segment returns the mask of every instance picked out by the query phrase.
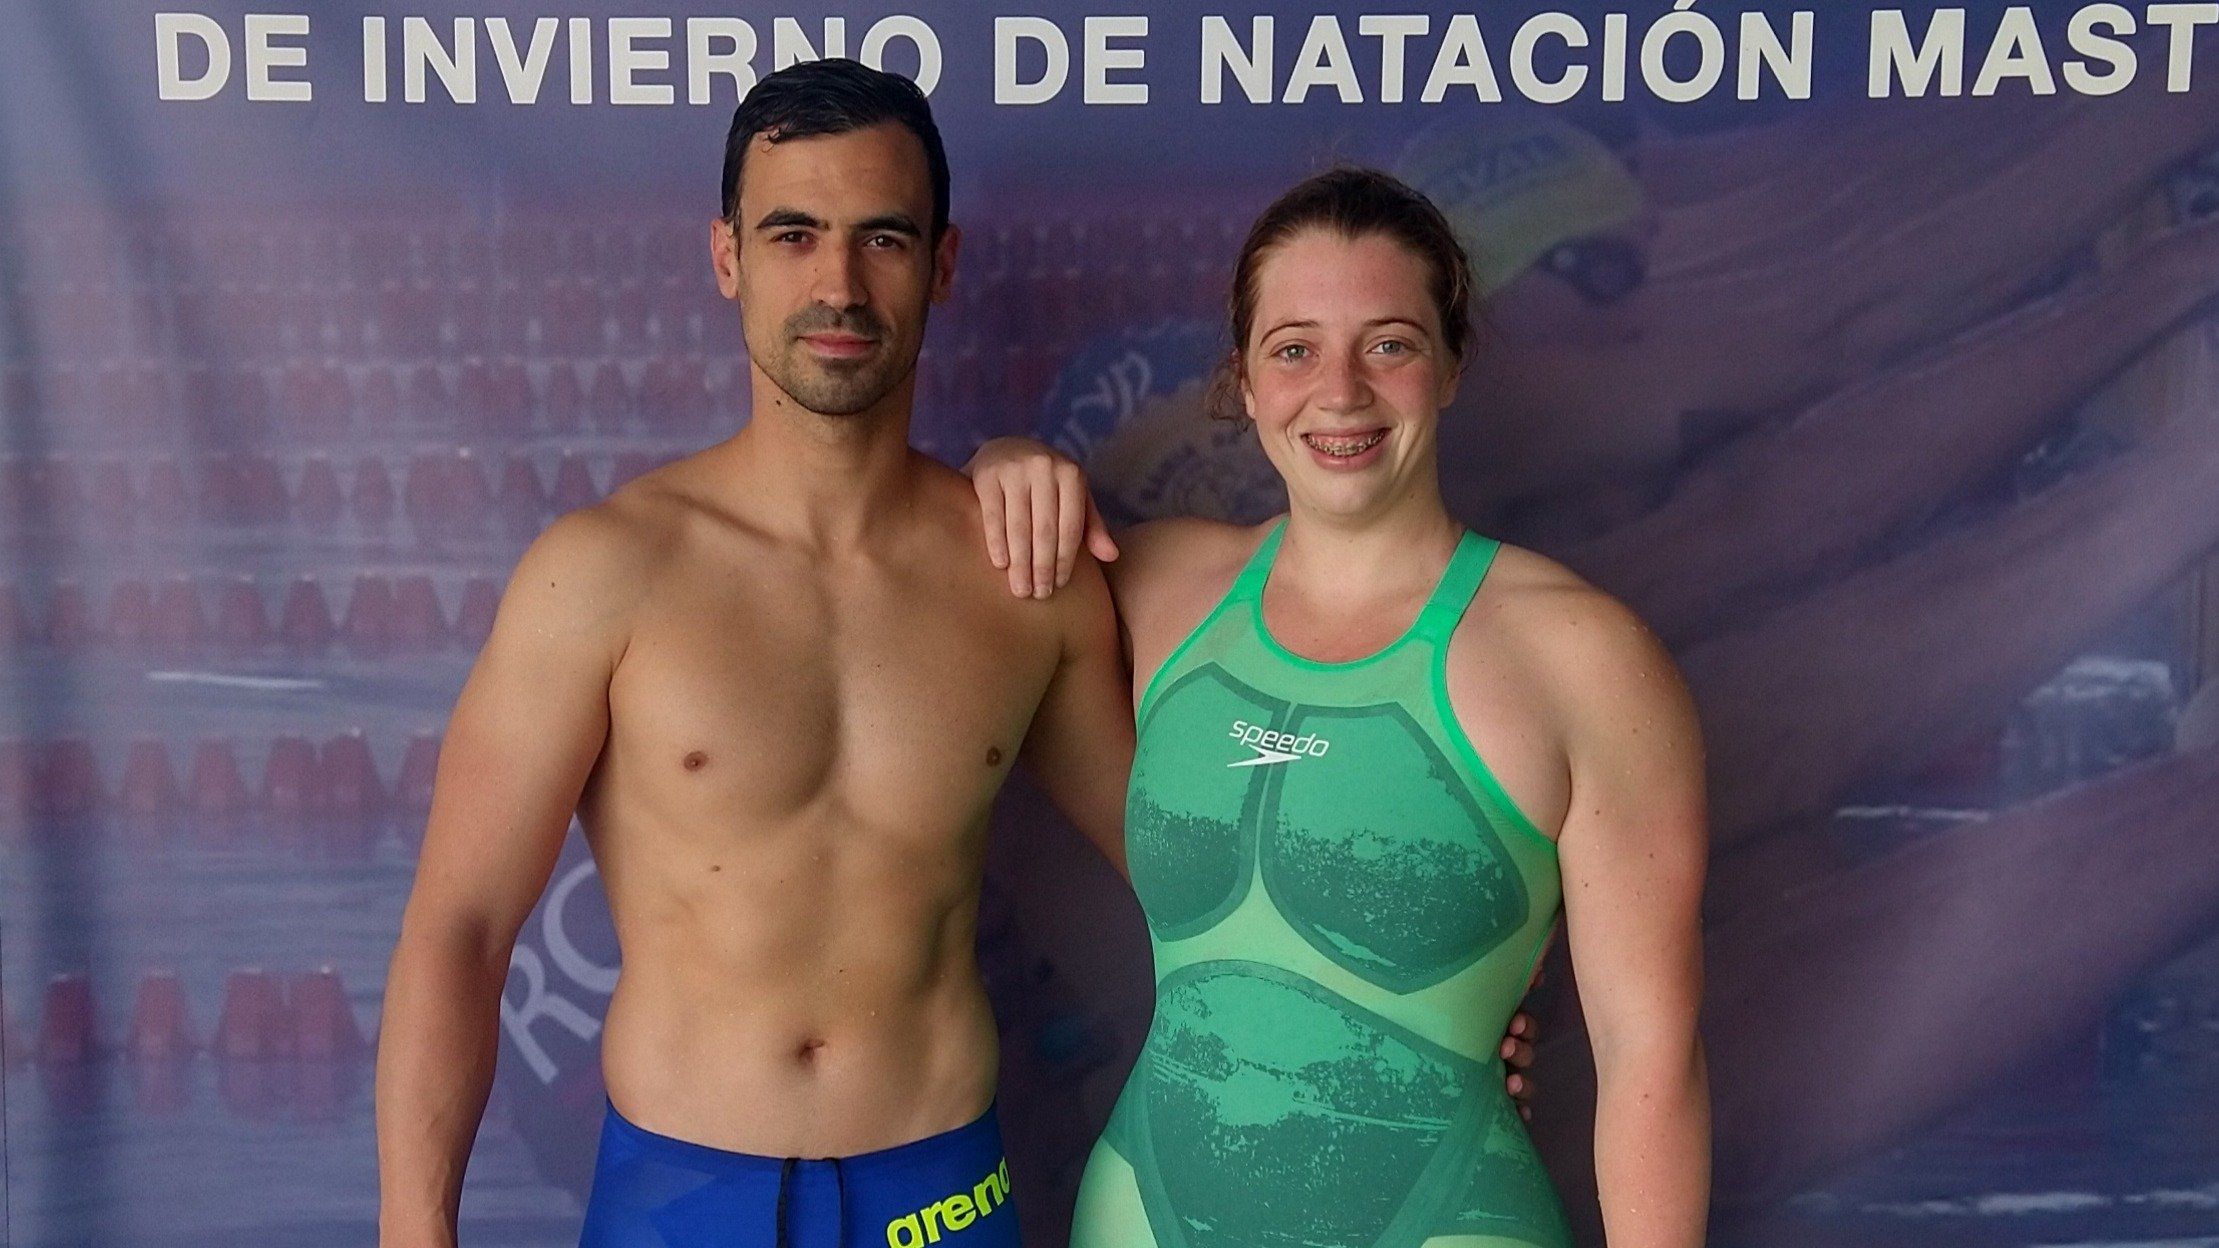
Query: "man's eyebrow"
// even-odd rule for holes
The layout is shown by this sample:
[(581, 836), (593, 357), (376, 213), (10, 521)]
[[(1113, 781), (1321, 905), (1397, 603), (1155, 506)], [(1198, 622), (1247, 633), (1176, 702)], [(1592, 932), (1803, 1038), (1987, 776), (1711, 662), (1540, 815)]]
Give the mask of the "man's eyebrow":
[[(780, 207), (772, 210), (761, 219), (755, 228), (759, 230), (775, 230), (797, 228), (823, 230), (829, 228), (829, 223), (799, 209)], [(912, 217), (905, 213), (895, 212), (882, 214), (860, 221), (853, 227), (856, 232), (877, 232), (898, 233), (914, 238), (922, 237), (923, 231)]]
[(825, 222), (801, 210), (781, 207), (773, 209), (758, 222), (756, 229), (778, 229), (798, 227), (821, 229), (825, 227)]
[(923, 231), (909, 215), (904, 213), (890, 213), (869, 218), (857, 223), (855, 228), (860, 232), (888, 232), (905, 234), (911, 237), (921, 237)]

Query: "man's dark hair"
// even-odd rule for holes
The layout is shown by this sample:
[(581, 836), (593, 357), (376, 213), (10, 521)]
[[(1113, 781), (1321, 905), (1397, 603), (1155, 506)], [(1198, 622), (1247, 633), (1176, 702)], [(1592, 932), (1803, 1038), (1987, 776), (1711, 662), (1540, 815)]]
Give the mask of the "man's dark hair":
[(949, 222), (949, 172), (944, 147), (923, 92), (911, 81), (897, 74), (871, 69), (852, 59), (834, 58), (799, 62), (760, 79), (736, 108), (727, 139), (722, 177), (722, 215), (728, 222), (738, 210), (739, 186), (749, 145), (754, 136), (768, 132), (771, 143), (820, 135), (840, 135), (892, 120), (917, 135), (925, 150), (933, 195), (932, 239), (937, 244)]

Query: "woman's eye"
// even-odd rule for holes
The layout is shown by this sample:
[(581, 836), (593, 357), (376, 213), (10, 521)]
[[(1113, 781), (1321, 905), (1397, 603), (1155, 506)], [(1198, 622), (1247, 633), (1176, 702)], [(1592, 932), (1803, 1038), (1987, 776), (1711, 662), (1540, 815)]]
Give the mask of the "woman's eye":
[(1412, 349), (1409, 344), (1403, 341), (1390, 339), (1382, 341), (1374, 346), (1374, 350), (1386, 354), (1392, 355), (1407, 354)]
[(1307, 355), (1309, 350), (1301, 344), (1287, 344), (1277, 349), (1272, 353), (1274, 357), (1288, 362), (1292, 362)]

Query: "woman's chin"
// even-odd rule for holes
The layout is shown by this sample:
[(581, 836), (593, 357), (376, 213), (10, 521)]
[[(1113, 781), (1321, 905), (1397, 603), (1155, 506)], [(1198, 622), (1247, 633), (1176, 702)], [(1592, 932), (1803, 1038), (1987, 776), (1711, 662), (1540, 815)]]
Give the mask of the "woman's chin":
[(1384, 474), (1366, 473), (1359, 476), (1326, 475), (1321, 473), (1307, 475), (1298, 488), (1290, 489), (1290, 497), (1320, 517), (1345, 521), (1358, 521), (1387, 509), (1390, 491)]

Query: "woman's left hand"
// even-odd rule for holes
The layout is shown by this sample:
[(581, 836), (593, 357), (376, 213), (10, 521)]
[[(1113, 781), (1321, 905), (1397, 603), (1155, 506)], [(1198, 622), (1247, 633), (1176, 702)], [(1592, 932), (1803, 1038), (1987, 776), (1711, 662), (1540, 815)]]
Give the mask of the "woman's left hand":
[(985, 442), (963, 468), (979, 498), (987, 547), (994, 566), (1007, 571), (1013, 595), (1043, 599), (1068, 582), (1081, 543), (1101, 562), (1113, 561), (1119, 553), (1076, 462), (1032, 438), (1004, 437)]
[(1537, 1021), (1529, 1014), (1521, 1010), (1512, 1017), (1500, 1050), (1507, 1067), (1506, 1088), (1516, 1105), (1522, 1119), (1530, 1122), (1533, 1087), (1529, 1069), (1534, 1059), (1534, 1045), (1538, 1036)]

